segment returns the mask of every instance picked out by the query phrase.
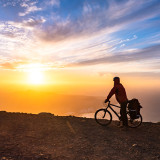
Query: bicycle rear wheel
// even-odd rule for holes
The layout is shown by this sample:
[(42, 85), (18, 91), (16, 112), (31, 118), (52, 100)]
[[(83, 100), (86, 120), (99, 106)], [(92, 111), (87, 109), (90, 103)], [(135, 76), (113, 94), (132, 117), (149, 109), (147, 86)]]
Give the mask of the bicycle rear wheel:
[(136, 119), (132, 119), (130, 116), (129, 111), (127, 114), (128, 122), (128, 126), (132, 128), (136, 128), (140, 126), (142, 122), (142, 116), (141, 115), (137, 115), (137, 118)]
[(112, 116), (110, 112), (108, 110), (104, 109), (100, 109), (96, 111), (95, 114), (95, 119), (97, 123), (103, 126), (106, 126), (110, 124), (112, 120)]

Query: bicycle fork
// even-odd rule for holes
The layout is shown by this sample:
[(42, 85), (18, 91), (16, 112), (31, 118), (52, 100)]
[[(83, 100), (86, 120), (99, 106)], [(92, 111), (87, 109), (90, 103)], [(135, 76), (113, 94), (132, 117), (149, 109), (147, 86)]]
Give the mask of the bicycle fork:
[(103, 118), (105, 117), (107, 110), (108, 106), (105, 110)]

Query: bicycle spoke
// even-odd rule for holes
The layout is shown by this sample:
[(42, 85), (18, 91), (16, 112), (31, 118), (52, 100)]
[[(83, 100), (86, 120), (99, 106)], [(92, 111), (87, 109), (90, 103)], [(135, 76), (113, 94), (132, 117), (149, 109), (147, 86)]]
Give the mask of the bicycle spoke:
[(132, 128), (135, 128), (141, 125), (142, 121), (142, 116), (140, 115), (138, 115), (140, 116), (134, 119), (131, 118), (129, 113), (127, 113), (128, 121), (128, 126)]
[(95, 118), (96, 122), (100, 124), (101, 125), (106, 125), (110, 124), (111, 120), (112, 122), (112, 117), (109, 111), (106, 111), (105, 109), (102, 109), (98, 110), (95, 114)]

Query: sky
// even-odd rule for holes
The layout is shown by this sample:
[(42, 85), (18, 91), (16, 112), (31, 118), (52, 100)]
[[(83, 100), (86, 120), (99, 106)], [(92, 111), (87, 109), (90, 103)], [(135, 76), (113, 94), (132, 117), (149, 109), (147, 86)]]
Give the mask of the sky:
[(160, 88), (160, 0), (143, 0), (139, 1), (135, 0), (63, 0), (0, 0), (0, 81), (1, 91), (9, 91), (13, 88), (22, 89), (42, 88), (42, 83), (45, 85), (54, 85), (54, 87), (49, 87), (45, 90), (64, 94), (104, 96), (108, 93), (113, 84), (112, 80), (114, 76), (118, 76), (122, 77), (122, 81), (129, 91), (139, 88), (142, 90), (147, 89), (155, 90), (156, 94)]

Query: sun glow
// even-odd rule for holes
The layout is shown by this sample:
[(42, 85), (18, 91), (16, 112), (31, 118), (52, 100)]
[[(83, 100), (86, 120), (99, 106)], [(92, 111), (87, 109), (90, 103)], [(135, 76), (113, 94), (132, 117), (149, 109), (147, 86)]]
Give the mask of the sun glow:
[(38, 63), (30, 63), (32, 64), (27, 64), (21, 65), (16, 69), (20, 69), (18, 70), (25, 72), (29, 75), (27, 75), (28, 79), (27, 77), (27, 83), (37, 85), (46, 83), (45, 82), (44, 78), (45, 79), (44, 71), (46, 71), (46, 66), (42, 65), (44, 64)]
[(33, 71), (32, 71), (28, 73), (28, 82), (31, 84), (43, 84), (44, 82), (44, 76), (42, 72), (40, 71), (35, 71), (37, 70)]

